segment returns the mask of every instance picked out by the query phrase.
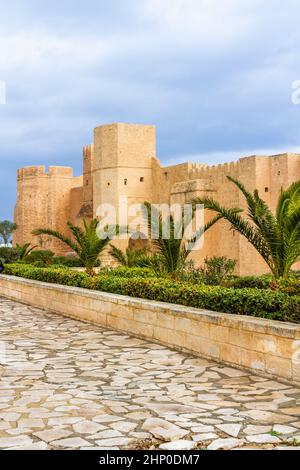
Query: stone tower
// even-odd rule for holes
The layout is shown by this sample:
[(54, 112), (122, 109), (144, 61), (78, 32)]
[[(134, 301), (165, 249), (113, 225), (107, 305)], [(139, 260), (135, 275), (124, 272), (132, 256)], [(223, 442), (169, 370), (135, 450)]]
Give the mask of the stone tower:
[[(37, 228), (49, 228), (64, 232), (66, 232), (66, 222), (69, 218), (70, 206), (70, 192), (72, 188), (78, 180), (73, 177), (73, 172), (72, 168), (50, 166), (47, 172), (45, 166), (33, 166), (23, 168), (18, 170), (17, 197), (14, 219), (18, 227), (14, 234), (14, 243), (23, 244), (29, 242), (36, 244), (40, 241), (32, 235), (32, 231)], [(58, 254), (66, 253), (66, 248), (62, 243), (51, 237), (43, 237), (43, 242), (41, 247), (51, 250)]]
[(83, 174), (82, 197), (82, 206), (78, 214), (78, 218), (93, 219), (93, 182), (94, 160), (94, 144), (83, 147)]
[(96, 128), (94, 132), (94, 161), (93, 184), (93, 193), (94, 215), (96, 215), (97, 209), (100, 204), (107, 203), (112, 204), (118, 207), (119, 197), (126, 196), (129, 204), (152, 200), (153, 183), (152, 178), (152, 161), (156, 155), (156, 145), (155, 126), (119, 124), (113, 124)]

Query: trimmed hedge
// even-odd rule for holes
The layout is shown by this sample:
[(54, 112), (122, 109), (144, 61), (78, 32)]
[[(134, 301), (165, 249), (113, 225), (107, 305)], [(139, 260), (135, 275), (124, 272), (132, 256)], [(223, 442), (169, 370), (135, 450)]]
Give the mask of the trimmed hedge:
[(236, 289), (214, 286), (194, 285), (182, 282), (177, 282), (167, 278), (149, 278), (135, 277), (131, 278), (101, 274), (92, 278), (84, 273), (64, 269), (38, 268), (27, 265), (12, 264), (5, 267), (6, 274), (47, 282), (79, 287), (130, 296), (159, 301), (222, 312), (287, 321), (300, 322), (300, 296), (290, 296), (282, 292), (252, 288), (248, 289)]
[(225, 285), (228, 287), (231, 287), (235, 289), (246, 288), (269, 289), (272, 281), (272, 276), (270, 275), (266, 275), (262, 276), (245, 276), (235, 277), (230, 279), (226, 281)]
[(299, 296), (300, 294), (300, 277), (292, 274), (286, 279), (280, 279), (273, 282), (274, 289), (277, 289), (291, 296)]
[(58, 268), (42, 268), (34, 266), (27, 264), (15, 263), (17, 264), (10, 264), (5, 266), (4, 274), (12, 275), (29, 279), (52, 283), (61, 284), (71, 286), (80, 287), (83, 280), (88, 276), (84, 273), (76, 271), (64, 267)]
[(157, 274), (151, 268), (133, 267), (127, 268), (129, 267), (117, 267), (115, 268), (102, 268), (99, 273), (100, 276), (106, 275), (115, 277), (134, 278), (140, 277), (145, 278), (156, 278)]

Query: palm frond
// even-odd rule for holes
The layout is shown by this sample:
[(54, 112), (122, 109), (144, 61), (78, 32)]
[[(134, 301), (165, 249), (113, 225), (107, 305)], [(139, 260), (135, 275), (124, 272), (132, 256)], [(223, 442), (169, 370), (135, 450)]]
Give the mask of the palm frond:
[(42, 235), (47, 235), (56, 238), (67, 245), (74, 251), (78, 253), (79, 248), (77, 244), (72, 241), (69, 237), (65, 236), (59, 232), (51, 229), (37, 229), (32, 232), (32, 234), (37, 236)]
[(230, 176), (227, 177), (243, 194), (247, 203), (248, 211), (248, 219), (245, 219), (241, 214), (244, 210), (236, 208), (226, 208), (213, 199), (208, 197), (198, 198), (193, 201), (194, 204), (204, 204), (205, 208), (217, 213), (215, 217), (208, 222), (206, 229), (210, 228), (219, 220), (223, 219), (228, 221), (231, 225), (231, 229), (237, 231), (247, 239), (263, 258), (268, 265), (275, 277), (286, 276), (293, 265), (300, 260), (300, 181), (294, 182), (287, 190), (282, 190), (279, 197), (275, 214), (274, 215), (266, 203), (259, 195), (257, 189), (251, 194), (241, 182)]
[(127, 258), (125, 254), (124, 254), (122, 250), (111, 244), (110, 243), (110, 248), (109, 252), (110, 254), (117, 262), (123, 266), (127, 266), (128, 264)]

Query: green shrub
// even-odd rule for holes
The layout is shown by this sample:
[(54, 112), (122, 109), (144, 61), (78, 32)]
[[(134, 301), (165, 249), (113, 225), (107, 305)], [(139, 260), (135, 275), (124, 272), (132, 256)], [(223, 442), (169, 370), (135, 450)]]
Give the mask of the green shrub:
[(292, 296), (296, 295), (300, 296), (300, 278), (298, 275), (292, 274), (287, 278), (285, 279), (281, 278), (276, 280), (272, 285), (273, 289), (277, 289), (287, 294)]
[(291, 322), (300, 323), (300, 296), (291, 296), (285, 300), (281, 313), (282, 313), (282, 317), (281, 320)]
[(206, 283), (210, 285), (218, 285), (222, 283), (228, 276), (232, 274), (235, 268), (236, 264), (236, 260), (228, 259), (230, 258), (222, 257), (218, 257), (206, 258), (204, 263), (203, 272), (206, 279)]
[[(7, 265), (4, 273), (41, 281), (79, 287), (130, 296), (211, 310), (227, 313), (231, 313), (287, 321), (300, 322), (300, 296), (290, 296), (283, 292), (253, 288), (235, 289), (217, 286), (195, 285), (184, 282), (177, 282), (169, 278), (137, 277), (118, 276), (103, 272), (99, 275), (91, 277), (86, 274), (63, 268), (39, 268), (19, 263)], [(121, 272), (132, 271), (121, 268)]]
[(206, 258), (204, 261), (204, 265), (200, 268), (196, 269), (193, 268), (182, 272), (180, 278), (184, 281), (189, 282), (195, 284), (218, 285), (223, 284), (226, 279), (232, 274), (234, 270), (236, 265), (236, 261), (225, 257), (214, 257), (210, 258)]
[(53, 264), (55, 265), (59, 265), (69, 267), (83, 267), (81, 262), (78, 257), (74, 256), (70, 257), (71, 256), (55, 256), (53, 259)]
[(45, 282), (61, 284), (71, 286), (75, 286), (80, 287), (84, 279), (87, 275), (83, 273), (63, 268), (41, 268), (27, 264), (16, 263), (18, 264), (11, 264), (6, 266), (4, 273), (7, 274)]
[[(34, 250), (28, 255), (24, 261), (25, 263), (33, 265), (37, 267), (57, 266), (55, 265), (70, 267), (82, 267), (82, 263), (77, 256), (55, 256), (53, 252), (49, 250)], [(97, 264), (97, 266), (100, 266), (100, 260)]]
[(25, 261), (30, 264), (37, 263), (37, 266), (48, 266), (52, 264), (53, 264), (54, 253), (52, 251), (48, 250), (34, 250), (27, 256)]
[(5, 263), (9, 263), (17, 261), (19, 258), (19, 253), (17, 249), (12, 247), (0, 247), (0, 259)]
[(246, 288), (269, 289), (272, 281), (272, 276), (270, 275), (265, 275), (263, 276), (243, 276), (237, 277), (227, 280), (225, 285), (228, 287), (231, 287), (235, 289)]
[(157, 277), (155, 272), (150, 268), (132, 267), (131, 268), (127, 267), (119, 267), (115, 268), (102, 268), (99, 273), (99, 275), (107, 275), (115, 277), (134, 278), (139, 277), (146, 278), (150, 278)]

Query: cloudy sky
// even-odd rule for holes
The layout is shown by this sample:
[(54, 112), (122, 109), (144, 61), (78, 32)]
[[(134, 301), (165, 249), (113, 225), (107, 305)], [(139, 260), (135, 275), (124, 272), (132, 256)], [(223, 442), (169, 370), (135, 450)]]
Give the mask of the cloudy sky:
[(15, 172), (18, 167), (35, 164), (56, 165), (72, 165), (78, 175), (81, 171), (81, 147), (92, 140), (92, 129), (98, 125), (113, 122), (127, 122), (153, 124), (157, 125), (158, 155), (165, 164), (188, 160), (212, 163), (233, 160), (243, 155), (257, 153), (275, 153), (289, 150), (300, 151), (300, 107), (291, 102), (292, 82), (300, 79), (300, 4), (298, 0), (175, 0), (86, 0), (82, 3), (71, 0), (0, 0), (0, 80), (6, 81), (7, 105), (0, 105), (0, 174), (1, 192), (0, 219), (11, 218), (15, 197)]

